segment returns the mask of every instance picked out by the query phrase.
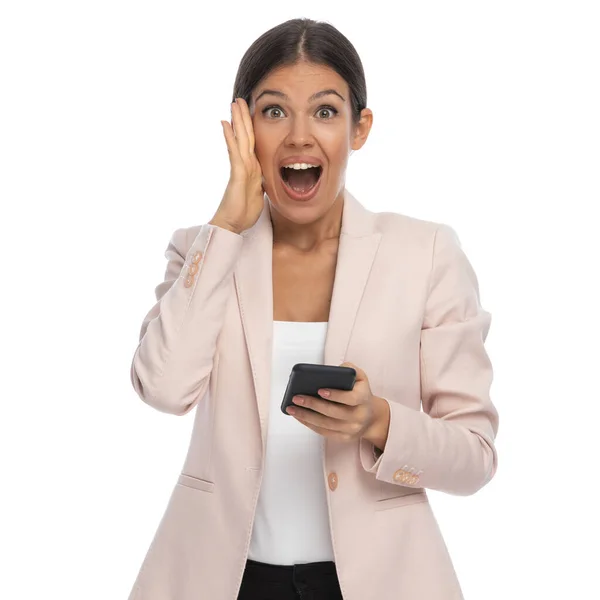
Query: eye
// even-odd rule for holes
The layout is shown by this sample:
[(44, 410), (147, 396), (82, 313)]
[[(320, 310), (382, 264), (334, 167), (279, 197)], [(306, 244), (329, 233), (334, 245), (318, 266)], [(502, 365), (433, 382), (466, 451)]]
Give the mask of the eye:
[[(317, 114), (325, 111), (329, 111), (332, 113), (332, 117), (319, 120), (329, 120), (338, 114), (338, 110), (331, 106), (327, 105), (324, 105), (318, 108)], [(278, 111), (281, 113), (283, 112), (278, 105), (271, 105), (266, 107), (262, 110), (262, 114), (266, 114), (273, 109)], [(277, 119), (281, 117), (273, 117)]]
[(269, 107), (265, 107), (262, 111), (261, 110), (262, 114), (265, 114), (272, 109), (275, 109), (281, 112), (281, 110), (279, 107), (275, 106), (267, 106)]
[(329, 111), (333, 113), (333, 117), (334, 116), (339, 113), (338, 112), (334, 107), (330, 106), (323, 106), (319, 108), (319, 112), (325, 111)]

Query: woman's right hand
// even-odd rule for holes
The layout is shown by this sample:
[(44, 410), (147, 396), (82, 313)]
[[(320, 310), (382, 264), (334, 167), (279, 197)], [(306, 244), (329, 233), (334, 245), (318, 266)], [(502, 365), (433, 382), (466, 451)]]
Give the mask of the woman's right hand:
[(255, 142), (253, 126), (248, 106), (244, 99), (237, 98), (231, 105), (232, 119), (232, 124), (226, 121), (221, 121), (227, 145), (230, 162), (230, 178), (221, 202), (211, 223), (226, 227), (234, 232), (239, 233), (253, 226), (259, 218), (264, 206), (264, 189), (262, 183), (262, 173), (260, 165), (254, 152)]

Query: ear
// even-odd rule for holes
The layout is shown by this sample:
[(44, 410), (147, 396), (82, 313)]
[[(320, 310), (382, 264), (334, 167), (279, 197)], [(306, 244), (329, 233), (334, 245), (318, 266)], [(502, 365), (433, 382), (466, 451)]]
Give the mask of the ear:
[(371, 129), (373, 121), (373, 114), (371, 110), (366, 108), (361, 111), (361, 117), (359, 122), (356, 127), (351, 144), (351, 150), (359, 150), (365, 144)]

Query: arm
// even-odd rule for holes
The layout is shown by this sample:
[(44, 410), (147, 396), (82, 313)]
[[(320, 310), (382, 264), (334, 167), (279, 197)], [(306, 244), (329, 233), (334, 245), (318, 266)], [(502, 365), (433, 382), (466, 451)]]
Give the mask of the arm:
[[(186, 229), (179, 229), (174, 232), (166, 250), (167, 265), (164, 280), (155, 289), (156, 303), (144, 318), (130, 370), (130, 378), (135, 391), (142, 400), (159, 411), (179, 415), (188, 414), (205, 392), (212, 369), (217, 339), (221, 329), (230, 292), (232, 274), (243, 244), (243, 237), (232, 231), (209, 223), (202, 226), (186, 255)], [(188, 271), (196, 256), (198, 271), (188, 280)]]
[[(491, 322), (491, 314), (481, 308), (477, 277), (462, 249), (455, 231), (447, 225), (440, 225), (435, 233), (429, 295), (426, 303), (420, 345), (422, 412), (384, 398), (389, 407), (389, 422), (381, 421), (369, 438), (360, 440), (360, 457), (363, 468), (382, 481), (413, 487), (423, 487), (458, 495), (472, 495), (492, 479), (497, 469), (497, 455), (494, 443), (500, 418), (489, 396), (493, 375), (492, 366), (484, 346)], [(384, 452), (379, 456), (375, 456), (375, 443), (382, 444)]]

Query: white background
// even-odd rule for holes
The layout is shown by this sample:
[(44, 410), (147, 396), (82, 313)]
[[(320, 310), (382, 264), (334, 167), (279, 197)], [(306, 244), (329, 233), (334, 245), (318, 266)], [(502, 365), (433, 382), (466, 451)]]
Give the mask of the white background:
[(152, 410), (135, 395), (128, 376), (142, 318), (154, 303), (154, 289), (164, 275), (166, 245), (174, 229), (207, 222), (215, 212), (227, 182), (229, 166), (220, 120), (227, 120), (237, 65), (248, 46), (264, 31), (288, 19), (303, 16), (329, 21), (350, 39), (363, 59), (374, 122), (368, 143), (351, 157), (346, 188), (370, 210), (399, 212), (452, 225), (478, 274), (483, 306), (494, 315), (487, 345), (495, 370), (492, 398), (500, 413), (499, 470), (494, 480), (471, 498), (429, 493), (467, 599), (598, 598), (598, 533), (599, 385), (598, 202), (600, 198), (600, 22), (596, 2), (555, 1), (343, 3), (220, 3), (212, 11), (198, 1), (4, 2), (0, 11), (0, 167), (2, 287), (2, 319), (0, 597), (13, 600), (40, 598), (89, 600), (126, 598), (160, 519), (187, 449), (194, 413), (180, 419)]

